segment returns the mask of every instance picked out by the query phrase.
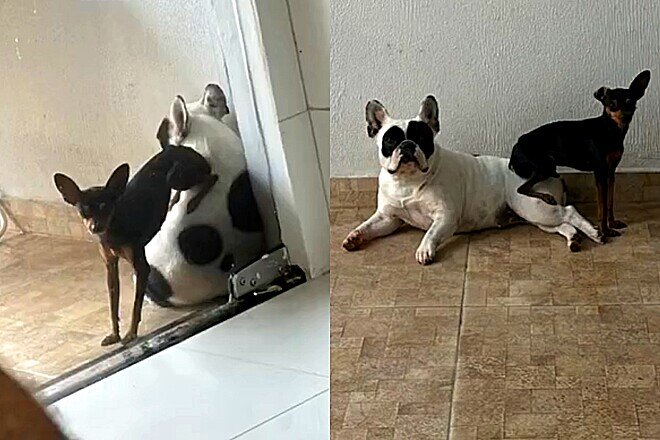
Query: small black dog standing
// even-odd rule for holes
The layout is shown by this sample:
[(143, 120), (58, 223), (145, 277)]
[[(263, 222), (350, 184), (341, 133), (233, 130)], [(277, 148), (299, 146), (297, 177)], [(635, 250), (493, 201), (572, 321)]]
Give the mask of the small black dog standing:
[(130, 328), (122, 340), (125, 344), (136, 338), (149, 271), (144, 248), (159, 230), (167, 214), (171, 190), (184, 191), (199, 185), (200, 189), (187, 205), (187, 211), (191, 213), (218, 179), (203, 156), (188, 147), (163, 145), (163, 150), (150, 159), (129, 182), (129, 164), (122, 164), (112, 173), (105, 186), (81, 190), (71, 178), (59, 173), (54, 175), (55, 184), (65, 201), (77, 208), (87, 229), (99, 238), (101, 255), (105, 261), (111, 313), (112, 333), (103, 339), (101, 345), (109, 345), (120, 341), (119, 330), (119, 290), (118, 259), (123, 258), (132, 264), (136, 276), (135, 297)]
[(613, 208), (615, 173), (624, 151), (623, 142), (635, 111), (637, 101), (642, 98), (650, 80), (650, 71), (646, 70), (637, 75), (628, 88), (614, 88), (600, 87), (593, 96), (603, 105), (603, 114), (598, 117), (574, 121), (560, 121), (547, 124), (521, 136), (512, 151), (509, 167), (519, 176), (528, 180), (517, 189), (520, 194), (538, 198), (552, 205), (557, 203), (552, 196), (534, 191), (534, 185), (550, 177), (558, 177), (556, 166), (566, 166), (583, 171), (594, 171), (597, 189), (598, 214), (601, 233), (609, 237), (621, 235), (616, 229), (626, 228), (625, 223), (615, 220)]

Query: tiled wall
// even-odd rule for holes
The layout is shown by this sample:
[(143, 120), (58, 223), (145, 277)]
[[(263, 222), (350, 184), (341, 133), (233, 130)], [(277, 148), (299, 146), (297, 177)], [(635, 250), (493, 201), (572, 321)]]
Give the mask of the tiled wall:
[(92, 241), (92, 237), (85, 229), (75, 209), (63, 203), (25, 200), (16, 198), (8, 198), (2, 200), (3, 207), (10, 213), (9, 230), (21, 230), (28, 233), (44, 234), (71, 238), (79, 240)]
[(291, 241), (298, 238), (282, 233), (283, 240), (294, 250), (298, 248), (305, 249), (309, 270), (312, 277), (326, 272), (329, 267), (329, 221), (328, 217), (329, 187), (329, 70), (329, 0), (314, 2), (291, 0), (256, 0), (257, 9), (268, 71), (272, 89), (283, 153), (282, 161), (271, 165), (271, 171), (276, 177), (285, 175), (290, 184), (278, 207), (281, 223), (300, 223), (300, 245)]
[(304, 90), (306, 97), (306, 101), (323, 176), (325, 196), (329, 199), (329, 85), (328, 80), (330, 72), (329, 60), (330, 36), (330, 0), (313, 1), (303, 0), (288, 0), (288, 2)]
[[(377, 190), (377, 178), (330, 178), (330, 203), (331, 209), (342, 209), (375, 207)], [(660, 202), (660, 173), (626, 173), (617, 175), (616, 181), (615, 202), (620, 203), (651, 202)], [(568, 187), (568, 203), (595, 203), (596, 199), (595, 183), (592, 175), (575, 173), (563, 175)]]
[(279, 120), (283, 134), (285, 144), (294, 144), (302, 165), (318, 162), (323, 174), (323, 191), (327, 201), (328, 197), (329, 163), (329, 26), (329, 1), (308, 2), (299, 0), (261, 0), (256, 3), (262, 19), (261, 24), (269, 70)]

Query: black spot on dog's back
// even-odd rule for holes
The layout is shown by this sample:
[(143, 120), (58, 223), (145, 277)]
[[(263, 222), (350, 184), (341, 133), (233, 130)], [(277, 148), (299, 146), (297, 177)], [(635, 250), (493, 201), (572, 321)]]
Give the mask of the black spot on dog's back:
[(179, 247), (186, 261), (191, 264), (198, 265), (208, 264), (219, 257), (222, 251), (223, 244), (219, 232), (213, 227), (206, 225), (194, 225), (185, 229), (179, 234), (178, 239)]
[(173, 294), (171, 287), (160, 271), (152, 266), (150, 269), (146, 290), (146, 294), (153, 302), (162, 307), (172, 307), (172, 305), (169, 301)]
[(238, 176), (231, 186), (228, 195), (228, 208), (233, 225), (236, 229), (247, 232), (258, 232), (263, 230), (263, 225), (252, 190), (248, 172), (246, 171)]

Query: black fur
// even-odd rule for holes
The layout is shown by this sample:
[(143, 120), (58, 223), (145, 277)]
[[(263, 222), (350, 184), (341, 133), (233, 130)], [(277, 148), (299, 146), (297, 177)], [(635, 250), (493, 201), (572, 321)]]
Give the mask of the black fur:
[(179, 247), (186, 261), (191, 264), (198, 265), (202, 265), (210, 263), (219, 257), (222, 251), (223, 247), (222, 239), (219, 232), (214, 228), (208, 225), (195, 225), (188, 227), (181, 232), (178, 237), (178, 241)]
[(235, 260), (233, 254), (229, 253), (231, 254), (226, 254), (223, 258), (220, 264), (220, 269), (224, 272), (230, 272), (233, 268), (235, 265)]
[(527, 181), (517, 189), (520, 194), (539, 198), (551, 204), (558, 203), (551, 196), (536, 192), (533, 188), (535, 184), (551, 177), (559, 177), (556, 166), (565, 166), (584, 171), (593, 171), (598, 189), (598, 199), (601, 215), (600, 221), (601, 230), (605, 235), (614, 236), (619, 234), (612, 230), (613, 225), (626, 226), (621, 222), (615, 221), (612, 207), (609, 199), (614, 188), (615, 172), (624, 150), (624, 139), (636, 108), (637, 101), (642, 97), (650, 79), (650, 71), (644, 71), (635, 78), (628, 89), (621, 88), (613, 89), (601, 87), (594, 93), (594, 97), (603, 104), (603, 112), (601, 116), (582, 120), (553, 122), (542, 126), (520, 137), (513, 148), (509, 164), (510, 169)]
[(263, 223), (259, 213), (252, 189), (248, 172), (246, 171), (239, 175), (231, 186), (228, 195), (228, 208), (232, 223), (235, 228), (241, 231), (248, 232), (258, 232), (263, 231)]
[[(130, 329), (122, 341), (126, 343), (136, 338), (141, 317), (144, 296), (149, 288), (152, 297), (168, 296), (168, 286), (160, 281), (161, 275), (152, 272), (145, 255), (145, 247), (161, 228), (167, 213), (172, 188), (186, 190), (198, 183), (207, 182), (215, 183), (216, 176), (210, 174), (210, 167), (203, 157), (190, 148), (166, 146), (143, 165), (129, 182), (129, 164), (121, 165), (112, 173), (105, 186), (83, 190), (69, 177), (59, 173), (54, 175), (54, 183), (66, 202), (77, 208), (89, 230), (99, 237), (101, 251), (106, 267), (112, 326), (112, 333), (102, 340), (101, 345), (109, 345), (119, 342), (119, 282), (118, 259), (123, 257), (132, 265), (136, 279), (134, 303)], [(204, 195), (201, 191), (193, 198), (194, 204), (188, 203), (188, 212), (192, 212)], [(149, 285), (150, 280), (156, 284)]]
[(434, 153), (434, 133), (431, 128), (427, 123), (418, 121), (410, 121), (406, 130), (406, 138), (411, 141), (417, 144), (423, 152), (427, 159)]
[(146, 291), (146, 295), (156, 304), (163, 307), (172, 307), (173, 305), (169, 300), (173, 294), (171, 287), (168, 282), (163, 276), (158, 269), (151, 266)]
[(384, 157), (390, 157), (396, 148), (403, 145), (405, 141), (410, 141), (405, 144), (413, 147), (410, 153), (414, 154), (414, 145), (419, 146), (427, 159), (434, 153), (434, 134), (431, 128), (425, 122), (415, 121), (410, 121), (406, 129), (405, 134), (403, 129), (398, 126), (391, 126), (383, 135), (381, 148), (381, 152)]
[(404, 131), (400, 127), (396, 126), (391, 126), (383, 135), (382, 141), (381, 152), (384, 157), (391, 157), (394, 151), (406, 138)]

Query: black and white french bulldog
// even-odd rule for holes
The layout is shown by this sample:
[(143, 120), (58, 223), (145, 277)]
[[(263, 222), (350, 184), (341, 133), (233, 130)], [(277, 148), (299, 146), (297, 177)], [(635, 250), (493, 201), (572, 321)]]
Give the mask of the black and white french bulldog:
[[(378, 100), (369, 101), (366, 106), (367, 133), (376, 142), (381, 168), (379, 179), (378, 202), (376, 213), (350, 233), (343, 243), (345, 250), (354, 251), (375, 238), (391, 234), (405, 223), (427, 231), (416, 251), (416, 259), (421, 265), (433, 262), (438, 248), (455, 233), (472, 231), (503, 226), (521, 218), (547, 232), (560, 234), (566, 237), (570, 250), (579, 250), (578, 229), (597, 243), (603, 242), (598, 232), (573, 206), (549, 205), (539, 199), (519, 194), (516, 190), (524, 181), (508, 168), (508, 159), (489, 156), (477, 156), (441, 148), (436, 136), (440, 130), (438, 102), (430, 95), (423, 100), (419, 114), (413, 119), (394, 119)], [(561, 201), (565, 201), (565, 192), (561, 179), (551, 178), (537, 184), (535, 190), (549, 194)]]
[(200, 101), (188, 104), (178, 96), (172, 103), (168, 118), (169, 136), (163, 142), (190, 147), (206, 158), (218, 180), (211, 189), (194, 212), (187, 214), (186, 209), (187, 201), (194, 197), (199, 187), (181, 193), (179, 202), (173, 205), (157, 235), (150, 241), (145, 250), (147, 259), (151, 267), (147, 289), (147, 296), (156, 303), (164, 306), (197, 304), (218, 296), (227, 295), (227, 280), (231, 270), (249, 263), (262, 255), (265, 249), (263, 225), (252, 190), (243, 147), (235, 122), (235, 118), (231, 118), (224, 93), (217, 84), (208, 84)]

